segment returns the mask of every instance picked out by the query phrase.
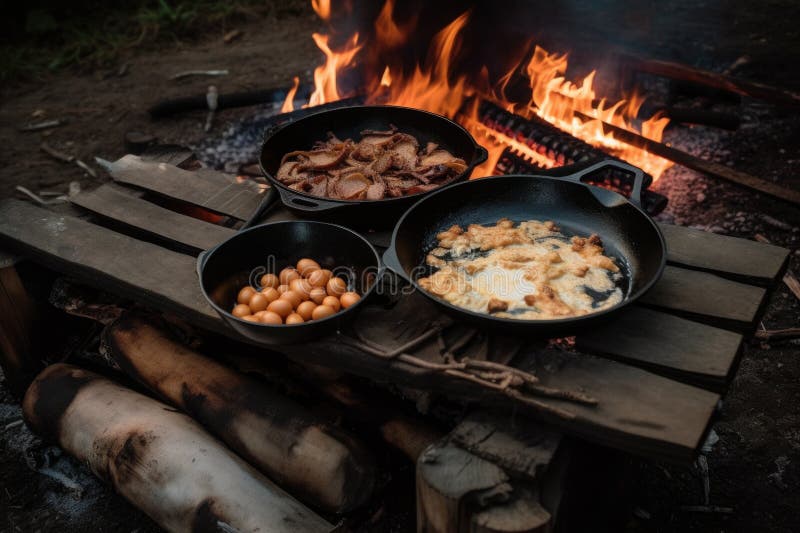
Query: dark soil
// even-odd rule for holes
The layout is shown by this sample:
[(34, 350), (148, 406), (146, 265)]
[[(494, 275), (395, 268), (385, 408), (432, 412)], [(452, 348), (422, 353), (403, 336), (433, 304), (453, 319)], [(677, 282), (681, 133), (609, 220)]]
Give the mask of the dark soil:
[[(212, 82), (225, 92), (287, 85), (294, 74), (307, 79), (321, 57), (308, 35), (321, 26), (309, 10), (303, 17), (266, 21), (243, 28), (245, 37), (227, 46), (216, 38), (192, 46), (171, 47), (132, 58), (127, 75), (116, 76), (116, 69), (81, 75), (63, 73), (46, 81), (2, 87), (0, 111), (0, 197), (13, 195), (15, 186), (65, 192), (70, 181), (78, 180), (85, 189), (95, 182), (76, 166), (55, 161), (40, 151), (42, 140), (91, 164), (96, 155), (110, 160), (124, 155), (123, 134), (136, 129), (157, 136), (161, 143), (191, 144), (203, 137), (203, 111), (153, 123), (146, 114), (147, 107), (160, 98), (202, 94)], [(706, 454), (710, 492), (706, 503), (701, 468), (642, 462), (628, 531), (672, 532), (699, 531), (751, 532), (758, 531), (791, 532), (800, 526), (800, 341), (765, 343), (750, 341), (714, 428), (718, 440)], [(576, 70), (592, 64), (597, 51), (619, 46), (662, 58), (677, 60), (720, 71), (747, 53), (751, 60), (733, 72), (737, 76), (800, 90), (800, 75), (795, 67), (800, 59), (800, 41), (795, 23), (800, 19), (799, 5), (783, 0), (766, 3), (728, 2), (724, 9), (715, 3), (671, 2), (628, 10), (612, 2), (593, 19), (596, 2), (576, 2), (541, 34), (550, 49), (573, 50)], [(157, 530), (156, 526), (71, 460), (42, 445), (24, 426), (13, 424), (22, 417), (14, 399), (0, 387), (0, 531), (25, 531), (38, 529)], [(661, 220), (751, 239), (758, 235), (794, 250), (790, 270), (800, 274), (800, 209), (675, 166), (654, 187), (671, 202)], [(721, 132), (710, 127), (670, 127), (666, 140), (692, 153), (792, 187), (800, 187), (800, 114), (746, 98), (741, 106), (714, 106), (742, 113), (743, 125), (737, 132)], [(800, 321), (800, 301), (781, 283), (771, 300), (762, 325), (767, 329), (796, 327)], [(67, 118), (69, 124), (43, 133), (18, 133), (18, 125), (47, 118)], [(188, 69), (226, 69), (232, 73), (226, 77), (168, 81), (170, 75)], [(248, 113), (248, 109), (221, 112), (215, 130)], [(689, 511), (685, 506), (708, 505), (718, 507), (707, 512)], [(69, 472), (66, 480), (49, 477), (41, 471)], [(667, 98), (663, 84), (652, 85), (657, 98)], [(27, 465), (26, 456), (32, 457), (39, 474)]]

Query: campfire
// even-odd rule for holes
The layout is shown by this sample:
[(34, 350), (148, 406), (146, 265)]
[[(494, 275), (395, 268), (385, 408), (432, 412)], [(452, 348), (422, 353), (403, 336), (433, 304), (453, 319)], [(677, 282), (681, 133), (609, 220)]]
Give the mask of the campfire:
[[(705, 498), (683, 512), (732, 513), (711, 500), (707, 457), (718, 437), (712, 428), (744, 354), (756, 344), (797, 338), (797, 327), (766, 329), (765, 308), (782, 281), (800, 298), (800, 286), (788, 266), (793, 253), (757, 233), (755, 241), (679, 225), (667, 209), (666, 190), (681, 165), (797, 205), (800, 193), (670, 146), (678, 111), (649, 105), (644, 92), (600, 82), (603, 68), (573, 77), (567, 53), (524, 38), (483, 63), (475, 52), (483, 21), (471, 10), (429, 20), (390, 0), (358, 14), (350, 1), (311, 0), (325, 31), (310, 34), (323, 59), (312, 71), (287, 74), (285, 86), (236, 94), (210, 86), (207, 94), (159, 102), (149, 111), (154, 118), (192, 109), (206, 113), (201, 140), (190, 148), (157, 143), (151, 135), (127, 135), (127, 155), (94, 159), (108, 180), (54, 199), (23, 191), (34, 202), (0, 199), (0, 365), (16, 400), (19, 421), (5, 426), (53, 448), (25, 450), (31, 468), (78, 493), (81, 484), (49, 461), (54, 448), (89, 480), (94, 475), (168, 531), (332, 531), (586, 531), (613, 520), (618, 502), (629, 502), (633, 459), (699, 470)], [(625, 68), (671, 78), (692, 78), (715, 88), (793, 103), (793, 94), (676, 64), (629, 56)], [(51, 158), (82, 168), (89, 166), (48, 141), (41, 148)], [(219, 113), (231, 106), (261, 106), (223, 127)], [(691, 120), (731, 123), (722, 113), (689, 113)], [(764, 222), (794, 236), (794, 226), (763, 214)], [(177, 76), (225, 76), (217, 70), (189, 70)]]
[[(394, 0), (387, 0), (374, 24), (374, 31), (367, 38), (354, 33), (337, 46), (332, 46), (330, 35), (314, 33), (312, 37), (325, 56), (325, 62), (314, 70), (314, 90), (303, 107), (311, 107), (355, 96), (361, 96), (366, 102), (413, 107), (440, 114), (458, 121), (489, 151), (490, 157), (472, 176), (477, 177), (494, 174), (503, 154), (519, 156), (534, 168), (548, 169), (575, 163), (563, 153), (550, 150), (518, 131), (509, 131), (479, 112), (488, 105), (494, 105), (521, 119), (538, 119), (588, 144), (645, 170), (656, 181), (671, 164), (668, 160), (616, 139), (614, 134), (604, 131), (604, 124), (610, 124), (658, 142), (670, 119), (658, 115), (642, 120), (636, 118), (644, 99), (634, 93), (627, 99), (611, 101), (596, 93), (593, 87), (596, 72), (592, 72), (581, 80), (573, 81), (566, 78), (568, 59), (566, 54), (551, 53), (538, 46), (522, 48), (511, 54), (524, 58), (498, 79), (489, 79), (486, 67), (481, 68), (478, 78), (458, 70), (464, 59), (460, 55), (463, 29), (472, 22), (469, 11), (463, 13), (435, 34), (423, 59), (411, 66), (396, 62), (403, 54), (392, 53), (407, 43), (415, 31), (415, 19), (402, 24), (394, 19)], [(332, 24), (335, 19), (329, 0), (321, 0), (312, 4), (319, 17)], [(527, 84), (527, 100), (508, 96), (506, 88), (522, 83)], [(295, 78), (294, 87), (289, 92), (281, 108), (282, 112), (292, 112), (299, 81)], [(347, 90), (341, 79), (359, 79), (358, 88)]]

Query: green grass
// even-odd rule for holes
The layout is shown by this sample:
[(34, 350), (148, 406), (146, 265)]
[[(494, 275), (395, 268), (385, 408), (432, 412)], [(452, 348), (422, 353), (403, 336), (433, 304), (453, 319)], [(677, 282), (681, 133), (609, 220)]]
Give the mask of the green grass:
[(111, 66), (123, 57), (140, 49), (171, 43), (195, 40), (213, 31), (224, 32), (247, 20), (262, 17), (282, 17), (301, 13), (306, 7), (307, 0), (144, 0), (125, 2), (120, 6), (109, 7), (107, 3), (85, 0), (71, 3), (80, 5), (67, 10), (57, 2), (50, 8), (37, 8), (18, 13), (16, 19), (9, 17), (0, 29), (4, 37), (0, 43), (0, 81), (7, 82), (43, 77), (50, 73), (66, 68), (92, 69)]

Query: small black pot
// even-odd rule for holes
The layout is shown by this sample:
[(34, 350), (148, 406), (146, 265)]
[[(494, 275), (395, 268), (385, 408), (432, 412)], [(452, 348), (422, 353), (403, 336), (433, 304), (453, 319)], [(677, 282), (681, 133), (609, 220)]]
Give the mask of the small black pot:
[[(227, 324), (243, 336), (257, 343), (270, 345), (303, 343), (336, 331), (343, 323), (354, 318), (357, 311), (374, 291), (383, 270), (378, 254), (369, 242), (357, 233), (344, 227), (327, 223), (310, 221), (283, 221), (260, 225), (237, 233), (214, 248), (204, 252), (198, 257), (197, 268), (202, 292), (210, 304)], [(233, 316), (230, 312), (235, 302), (238, 291), (247, 284), (257, 287), (260, 276), (269, 271), (276, 273), (305, 257), (315, 259), (324, 268), (330, 269), (347, 280), (349, 290), (354, 290), (362, 296), (358, 303), (327, 318), (294, 325), (272, 325), (249, 322)]]
[(442, 116), (417, 109), (394, 106), (353, 106), (322, 111), (287, 124), (268, 135), (263, 144), (259, 162), (263, 173), (279, 194), (282, 204), (302, 217), (333, 221), (358, 228), (383, 229), (392, 227), (405, 210), (427, 193), (420, 193), (401, 197), (378, 200), (339, 200), (319, 197), (299, 192), (289, 188), (275, 179), (283, 156), (291, 151), (310, 149), (315, 141), (325, 140), (327, 132), (332, 132), (342, 139), (359, 137), (362, 129), (387, 130), (393, 124), (401, 132), (415, 136), (422, 146), (429, 141), (436, 143), (467, 163), (467, 169), (453, 181), (457, 182), (468, 179), (474, 168), (487, 159), (487, 153), (462, 126)]

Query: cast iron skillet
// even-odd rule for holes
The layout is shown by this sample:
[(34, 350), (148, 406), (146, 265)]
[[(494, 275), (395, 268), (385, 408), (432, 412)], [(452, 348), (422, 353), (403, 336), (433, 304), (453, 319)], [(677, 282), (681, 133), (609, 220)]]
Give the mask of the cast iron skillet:
[[(215, 247), (200, 254), (196, 265), (203, 295), (228, 325), (248, 339), (263, 344), (288, 344), (306, 342), (335, 331), (346, 321), (353, 318), (357, 310), (373, 292), (383, 270), (378, 254), (368, 241), (352, 230), (333, 224), (311, 221), (283, 221), (260, 225), (239, 232)], [(327, 318), (294, 325), (271, 325), (248, 322), (233, 316), (230, 312), (239, 290), (248, 283), (257, 288), (259, 279), (267, 270), (276, 273), (285, 267), (294, 264), (303, 257), (309, 257), (318, 261), (323, 268), (329, 268), (348, 282), (348, 287), (362, 296), (358, 303)]]
[[(391, 245), (382, 257), (386, 266), (407, 280), (449, 314), (483, 328), (503, 329), (516, 334), (548, 337), (574, 333), (611, 316), (640, 297), (661, 277), (666, 260), (665, 242), (659, 228), (642, 209), (640, 203), (644, 174), (637, 168), (614, 161), (604, 161), (567, 176), (557, 177), (513, 175), (486, 178), (452, 185), (433, 192), (412, 206), (398, 222), (394, 229)], [(517, 320), (468, 311), (450, 304), (422, 289), (415, 280), (430, 273), (429, 267), (423, 268), (425, 255), (436, 245), (436, 234), (455, 224), (465, 227), (471, 224), (493, 224), (504, 216), (516, 222), (533, 219), (555, 221), (565, 234), (599, 234), (608, 253), (617, 259), (625, 276), (623, 300), (615, 306), (600, 312), (577, 317), (543, 320)], [(581, 178), (609, 165), (631, 172), (636, 176), (630, 201), (612, 191), (582, 183)]]
[[(322, 111), (290, 123), (269, 134), (263, 144), (259, 162), (266, 177), (277, 191), (283, 204), (304, 218), (331, 220), (351, 226), (368, 227), (375, 229), (392, 227), (401, 214), (425, 193), (381, 200), (338, 200), (318, 197), (292, 190), (278, 181), (276, 177), (282, 158), (286, 153), (297, 150), (311, 149), (314, 142), (326, 139), (327, 132), (333, 132), (341, 139), (359, 139), (362, 129), (387, 130), (393, 124), (402, 132), (415, 136), (422, 147), (431, 140), (467, 162), (467, 168), (455, 181), (465, 181), (475, 167), (486, 160), (487, 153), (462, 126), (440, 115), (416, 109), (396, 106), (353, 106)], [(264, 202), (268, 202), (271, 198), (265, 197)]]

